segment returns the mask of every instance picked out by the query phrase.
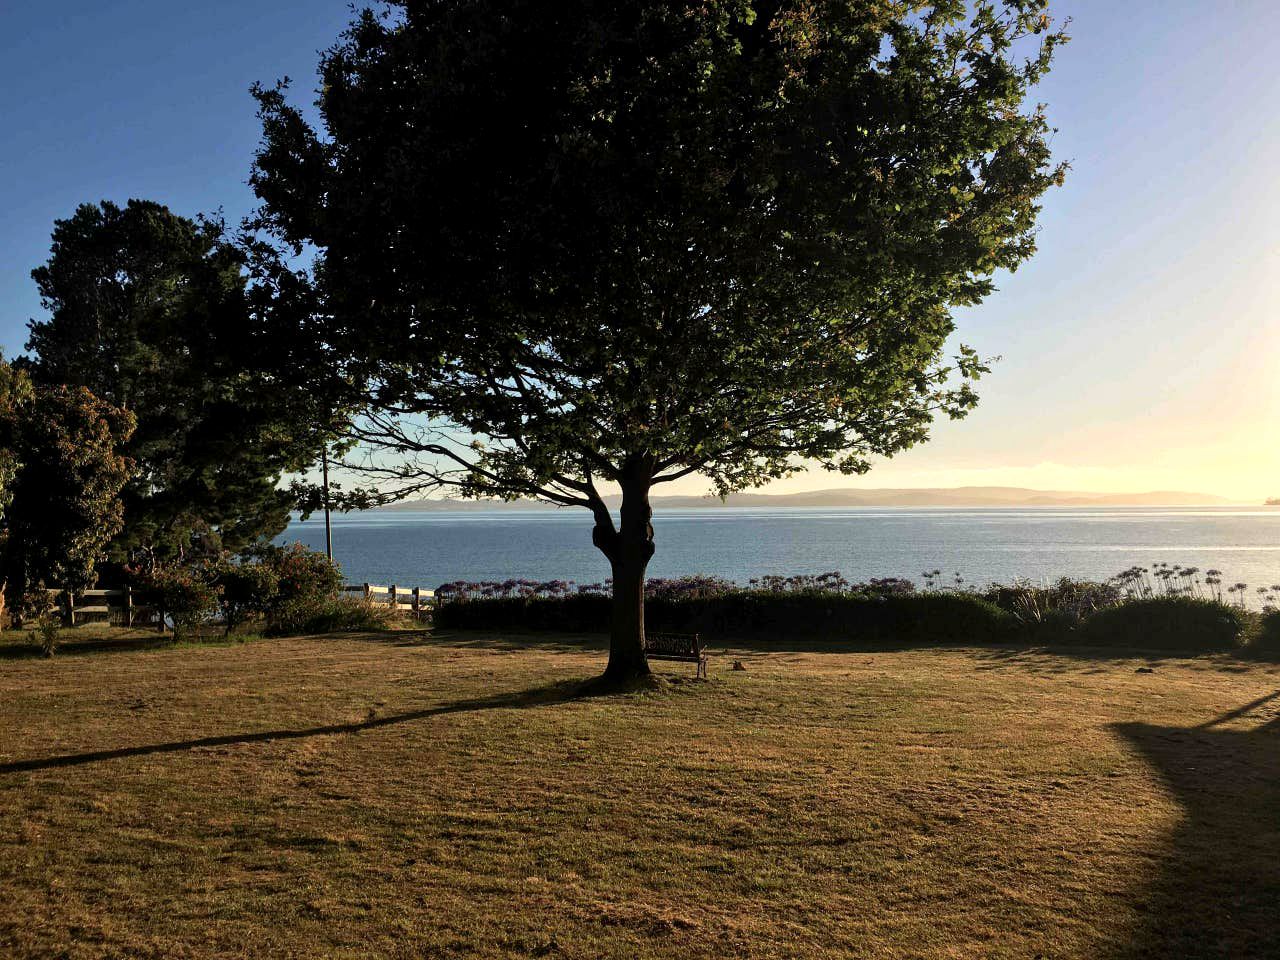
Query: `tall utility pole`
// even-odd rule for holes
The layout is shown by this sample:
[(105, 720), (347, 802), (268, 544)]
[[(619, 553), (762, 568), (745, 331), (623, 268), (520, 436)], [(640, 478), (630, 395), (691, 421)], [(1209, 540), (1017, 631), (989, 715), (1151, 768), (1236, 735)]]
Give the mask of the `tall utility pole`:
[(324, 513), (326, 552), (327, 557), (331, 562), (333, 558), (329, 488), (329, 478), (327, 448), (327, 443), (322, 449), (323, 504)]

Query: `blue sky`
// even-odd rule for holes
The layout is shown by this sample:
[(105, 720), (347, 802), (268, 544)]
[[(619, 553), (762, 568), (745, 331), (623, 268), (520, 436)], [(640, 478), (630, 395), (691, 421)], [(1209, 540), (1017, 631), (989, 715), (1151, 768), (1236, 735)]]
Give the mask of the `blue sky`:
[[(1059, 0), (1054, 15), (1072, 17), (1072, 39), (1040, 93), (1058, 127), (1055, 152), (1074, 166), (1066, 186), (1049, 198), (1043, 215), (1040, 253), (983, 306), (961, 315), (961, 339), (1004, 359), (982, 386), (983, 403), (967, 421), (939, 425), (933, 442), (880, 465), (855, 486), (915, 486), (990, 483), (1093, 490), (1194, 489), (1251, 499), (1280, 493), (1280, 219), (1280, 4), (1272, 0)], [(235, 221), (253, 202), (245, 181), (258, 132), (248, 85), (290, 75), (297, 95), (310, 99), (317, 51), (330, 44), (349, 17), (345, 0), (226, 0), (213, 4), (68, 0), (58, 5), (7, 3), (0, 14), (0, 210), (0, 349), (9, 356), (22, 348), (27, 320), (40, 312), (29, 271), (47, 257), (50, 224), (86, 201), (151, 197), (186, 215), (221, 208)], [(778, 490), (834, 486), (850, 482), (816, 472), (782, 483)]]

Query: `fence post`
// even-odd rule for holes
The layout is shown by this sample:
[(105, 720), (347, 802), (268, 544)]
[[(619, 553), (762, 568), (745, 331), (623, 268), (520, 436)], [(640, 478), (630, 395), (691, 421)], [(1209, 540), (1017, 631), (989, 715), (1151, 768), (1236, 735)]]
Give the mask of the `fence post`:
[(412, 594), (412, 615), (415, 620), (420, 620), (421, 616), (421, 587), (414, 587)]
[(389, 597), (390, 609), (392, 610), (393, 614), (398, 613), (397, 598), (397, 586), (393, 583), (389, 589)]
[(65, 611), (64, 621), (68, 627), (75, 627), (75, 615), (74, 596), (70, 588), (66, 588), (63, 594), (64, 597)]
[(366, 581), (363, 585), (363, 596), (366, 602), (370, 600), (371, 594), (371, 585)]
[(123, 588), (124, 600), (124, 625), (128, 628), (133, 627), (133, 605), (132, 590), (131, 586), (127, 585)]

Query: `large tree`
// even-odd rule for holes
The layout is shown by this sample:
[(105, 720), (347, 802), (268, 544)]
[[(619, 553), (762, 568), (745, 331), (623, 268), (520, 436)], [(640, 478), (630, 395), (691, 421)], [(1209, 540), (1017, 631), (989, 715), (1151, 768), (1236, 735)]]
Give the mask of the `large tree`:
[(96, 397), (83, 387), (33, 386), (26, 374), (0, 361), (0, 614), (8, 606), (12, 617), (21, 618), (24, 599), (29, 590), (50, 587), (78, 589), (91, 585), (95, 567), (112, 537), (121, 529), (124, 512), (119, 494), (132, 473), (132, 463), (120, 452), (133, 430), (133, 416)]
[[(1050, 158), (1044, 113), (1024, 102), (1062, 39), (1039, 0), (904, 2), (873, 0), (626, 2), (619, 0), (439, 0), (361, 11), (320, 64), (319, 131), (288, 98), (285, 85), (255, 88), (265, 133), (251, 180), (262, 202), (258, 224), (289, 246), (319, 250), (314, 274), (326, 301), (321, 336), (365, 408), (353, 434), (383, 452), (367, 464), (401, 496), (447, 485), (472, 496), (533, 497), (594, 512), (593, 541), (612, 565), (615, 600), (607, 679), (626, 681), (648, 673), (643, 647), (643, 582), (654, 547), (649, 495), (653, 486), (700, 473), (719, 494), (780, 478), (812, 462), (848, 474), (925, 439), (933, 415), (963, 416), (976, 401), (968, 381), (984, 370), (972, 350), (944, 359), (954, 307), (975, 305), (993, 290), (991, 276), (1031, 256), (1038, 197), (1063, 175)], [(621, 489), (617, 524), (602, 494)]]
[(270, 298), (248, 281), (253, 250), (234, 243), (218, 221), (187, 219), (154, 202), (131, 200), (123, 207), (110, 202), (82, 205), (70, 218), (55, 222), (50, 260), (33, 273), (49, 318), (30, 323), (31, 368), (37, 383), (78, 385), (135, 414), (138, 426), (126, 450), (139, 469), (124, 492), (125, 525), (112, 550), (117, 561), (182, 554), (203, 539), (233, 550), (285, 529), (292, 501), (279, 482), (282, 473), (306, 467), (317, 448), (310, 399), (286, 376), (269, 376), (255, 361), (264, 344), (258, 335)]

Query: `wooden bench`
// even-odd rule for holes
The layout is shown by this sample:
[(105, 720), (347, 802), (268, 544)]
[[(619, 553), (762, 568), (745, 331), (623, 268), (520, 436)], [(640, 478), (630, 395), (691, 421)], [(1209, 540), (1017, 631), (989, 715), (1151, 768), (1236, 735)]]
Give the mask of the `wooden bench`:
[(706, 679), (707, 657), (698, 634), (686, 635), (663, 633), (646, 633), (645, 642), (645, 650), (647, 659), (697, 663), (696, 676)]

